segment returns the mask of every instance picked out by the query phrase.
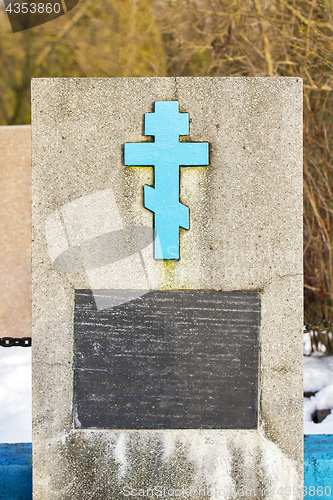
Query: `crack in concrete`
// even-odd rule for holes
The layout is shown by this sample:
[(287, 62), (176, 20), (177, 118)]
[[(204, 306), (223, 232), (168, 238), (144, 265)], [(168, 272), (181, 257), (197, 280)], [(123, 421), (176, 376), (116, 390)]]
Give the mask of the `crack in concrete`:
[(282, 280), (286, 278), (301, 277), (303, 277), (303, 273), (297, 273), (293, 274), (288, 274), (279, 276), (275, 276), (268, 280), (263, 283), (262, 287), (260, 287), (260, 290), (263, 291), (265, 286), (267, 286), (271, 284), (275, 281), (278, 280)]

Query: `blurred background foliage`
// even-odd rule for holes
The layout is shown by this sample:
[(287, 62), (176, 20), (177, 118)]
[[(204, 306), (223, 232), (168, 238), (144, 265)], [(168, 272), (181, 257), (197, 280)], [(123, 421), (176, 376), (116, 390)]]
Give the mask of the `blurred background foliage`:
[(64, 16), (36, 28), (13, 34), (3, 7), (0, 12), (0, 125), (30, 124), (30, 77), (78, 77), (149, 76), (301, 76), (304, 82), (304, 261), (305, 271), (305, 322), (315, 322), (321, 318), (333, 319), (333, 265), (332, 254), (333, 198), (333, 122), (332, 118), (333, 80), (333, 0), (105, 0), (101, 2), (81, 0), (77, 7)]

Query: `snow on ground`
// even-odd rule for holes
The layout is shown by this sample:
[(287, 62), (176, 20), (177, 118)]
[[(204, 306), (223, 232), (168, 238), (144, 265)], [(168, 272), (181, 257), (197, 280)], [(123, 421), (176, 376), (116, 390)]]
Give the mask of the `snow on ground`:
[(27, 442), (32, 442), (32, 426), (31, 422), (32, 416), (31, 391), (31, 348), (23, 347), (12, 347), (8, 348), (0, 347), (0, 442), (4, 443)]
[[(31, 442), (31, 348), (13, 347), (11, 348), (0, 348), (0, 442), (6, 443), (17, 442)], [(304, 356), (304, 392), (317, 392), (310, 398), (304, 398), (304, 434), (333, 434), (333, 412), (326, 417), (320, 424), (312, 422), (312, 416), (316, 410), (333, 410), (333, 356), (326, 356), (321, 353), (316, 353), (309, 356)]]
[(315, 353), (310, 356), (304, 356), (304, 392), (313, 392), (317, 393), (309, 398), (304, 398), (304, 434), (333, 434), (333, 411), (320, 423), (313, 423), (312, 416), (316, 410), (333, 410), (333, 356), (326, 356), (321, 353)]

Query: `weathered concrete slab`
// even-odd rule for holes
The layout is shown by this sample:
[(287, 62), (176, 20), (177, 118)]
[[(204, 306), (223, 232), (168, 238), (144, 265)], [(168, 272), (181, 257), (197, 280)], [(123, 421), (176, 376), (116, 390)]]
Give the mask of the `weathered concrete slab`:
[(0, 177), (1, 207), (0, 228), (2, 243), (0, 253), (0, 273), (2, 280), (2, 289), (0, 307), (0, 323), (1, 337), (20, 337), (31, 336), (31, 250), (31, 197), (30, 193), (31, 171), (31, 131), (30, 126), (1, 126), (0, 131), (0, 140), (1, 162)]
[[(248, 488), (248, 498), (301, 498), (303, 446), (302, 405), (302, 81), (296, 78), (150, 78), (144, 79), (34, 79), (32, 88), (33, 150), (33, 324), (36, 347), (34, 351), (34, 499), (51, 498), (123, 498), (147, 487), (192, 488), (191, 498), (231, 498), (236, 493)], [(106, 290), (136, 290), (136, 298), (155, 290), (258, 291), (260, 306), (259, 341), (258, 428), (253, 430), (196, 430), (75, 430), (74, 400), (74, 290)], [(155, 100), (178, 100), (181, 111), (188, 112), (191, 119), (189, 141), (210, 143), (210, 165), (206, 167), (181, 167), (180, 200), (190, 208), (190, 231), (180, 230), (180, 261), (154, 261), (152, 237), (145, 230), (153, 227), (153, 215), (143, 207), (143, 184), (153, 185), (152, 167), (126, 167), (123, 162), (124, 143), (148, 141), (143, 135), (143, 114), (152, 111)], [(126, 252), (110, 252), (109, 243), (117, 232), (118, 249), (123, 248), (129, 228), (143, 227), (139, 240)], [(103, 310), (109, 306), (95, 293), (96, 310)], [(51, 350), (49, 338), (58, 339)]]

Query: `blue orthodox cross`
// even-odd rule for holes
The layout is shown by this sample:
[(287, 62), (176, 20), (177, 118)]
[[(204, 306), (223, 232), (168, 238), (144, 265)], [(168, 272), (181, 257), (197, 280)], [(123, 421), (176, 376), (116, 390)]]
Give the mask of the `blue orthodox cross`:
[(179, 202), (180, 180), (180, 166), (203, 166), (209, 164), (209, 150), (208, 143), (199, 143), (179, 142), (179, 136), (189, 135), (189, 113), (179, 113), (179, 101), (156, 101), (154, 113), (145, 113), (145, 135), (155, 136), (155, 142), (135, 143), (126, 143), (124, 147), (124, 161), (126, 166), (154, 166), (154, 187), (144, 185), (144, 206), (154, 213), (154, 226), (156, 233), (154, 248), (154, 258), (164, 260), (179, 259), (179, 228), (189, 229), (189, 208)]

